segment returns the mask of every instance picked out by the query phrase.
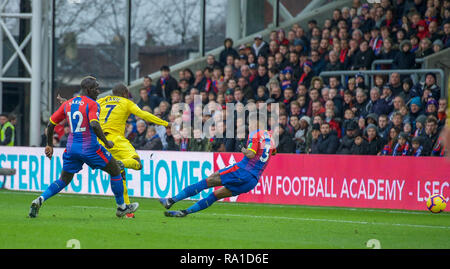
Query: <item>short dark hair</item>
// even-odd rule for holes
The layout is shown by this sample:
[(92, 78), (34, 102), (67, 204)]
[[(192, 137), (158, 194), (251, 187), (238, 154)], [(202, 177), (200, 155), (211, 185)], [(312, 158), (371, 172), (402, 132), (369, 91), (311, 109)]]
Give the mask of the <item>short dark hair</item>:
[(83, 78), (80, 84), (81, 88), (84, 90), (93, 89), (99, 86), (98, 82), (97, 82), (95, 77), (91, 76), (86, 76), (88, 77)]
[[(128, 89), (124, 84), (120, 83), (118, 84), (117, 84), (113, 87), (112, 91), (113, 95), (118, 96), (122, 96), (127, 93), (128, 93)], [(143, 89), (147, 90), (144, 88), (143, 88)]]
[(276, 67), (271, 67), (268, 71), (273, 73), (274, 74), (278, 74), (279, 72), (278, 68)]
[(427, 117), (426, 123), (432, 123), (437, 124), (438, 122), (436, 118), (437, 117), (435, 117), (431, 115)]
[(166, 71), (170, 72), (170, 70), (169, 66), (165, 65), (163, 65), (162, 67), (161, 65), (160, 71)]
[(388, 116), (385, 114), (381, 114), (378, 118), (378, 119), (383, 118), (388, 119)]

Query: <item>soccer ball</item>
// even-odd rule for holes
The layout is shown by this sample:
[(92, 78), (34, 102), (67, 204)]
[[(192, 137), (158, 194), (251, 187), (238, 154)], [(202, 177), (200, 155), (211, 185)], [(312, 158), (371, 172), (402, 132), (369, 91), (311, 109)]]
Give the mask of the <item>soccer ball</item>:
[(427, 205), (427, 209), (433, 213), (439, 213), (443, 211), (446, 207), (446, 199), (441, 195), (437, 194), (429, 197), (426, 204)]

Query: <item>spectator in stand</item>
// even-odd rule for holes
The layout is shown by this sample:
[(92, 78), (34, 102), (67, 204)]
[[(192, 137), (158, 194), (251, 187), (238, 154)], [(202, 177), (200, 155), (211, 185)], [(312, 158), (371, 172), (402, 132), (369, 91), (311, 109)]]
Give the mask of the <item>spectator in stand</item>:
[(400, 114), (400, 109), (404, 106), (405, 106), (404, 100), (400, 97), (398, 96), (393, 99), (393, 110), (389, 115), (389, 120), (393, 121), (392, 120), (394, 113), (399, 112)]
[(436, 119), (438, 115), (437, 111), (439, 106), (437, 101), (433, 99), (431, 99), (427, 102), (426, 107), (425, 114), (427, 117), (430, 116), (434, 116)]
[(354, 117), (356, 112), (358, 112), (357, 107), (356, 109), (355, 104), (352, 92), (350, 90), (346, 90), (344, 93), (343, 102), (343, 108), (344, 114), (346, 110), (351, 110), (352, 112), (353, 117)]
[(60, 147), (64, 147), (65, 148), (67, 144), (68, 138), (71, 131), (70, 128), (70, 126), (66, 124), (64, 127), (64, 135), (61, 137), (60, 142)]
[(439, 26), (437, 21), (431, 21), (428, 26), (429, 33), (429, 37), (430, 41), (434, 43), (437, 39), (438, 40), (442, 43), (441, 38), (442, 40), (443, 35), (439, 32)]
[[(379, 55), (378, 56), (379, 59), (394, 59), (399, 51), (395, 48), (393, 46), (393, 42), (391, 38), (387, 38), (383, 40), (383, 46)], [(381, 69), (389, 69), (387, 65), (381, 65)]]
[(319, 150), (318, 147), (319, 143), (318, 143), (321, 132), (320, 129), (320, 124), (316, 123), (314, 123), (311, 132), (311, 136), (307, 136), (306, 148), (306, 152), (308, 153), (315, 154), (319, 154)]
[(424, 155), (426, 156), (430, 156), (432, 152), (432, 151), (436, 144), (439, 137), (438, 123), (436, 118), (432, 116), (431, 116), (427, 118), (425, 126), (425, 132), (422, 137), (423, 139)]
[[(303, 73), (300, 77), (298, 83), (300, 84), (304, 84), (308, 89), (310, 86), (311, 80), (314, 76), (314, 72), (312, 70), (312, 62), (308, 60), (308, 61), (305, 62), (303, 66)], [(296, 85), (294, 84), (295, 87), (293, 88), (296, 88)]]
[(178, 82), (171, 76), (170, 75), (170, 68), (167, 66), (163, 66), (160, 68), (161, 76), (157, 83), (155, 91), (158, 95), (160, 97), (161, 97), (166, 100), (169, 100), (172, 91), (178, 88)]
[(410, 147), (408, 135), (404, 132), (402, 132), (398, 135), (398, 139), (396, 144), (392, 152), (392, 156), (408, 156), (408, 155), (410, 151)]
[(410, 156), (414, 156), (416, 157), (423, 156), (423, 152), (422, 139), (421, 137), (414, 137), (411, 142), (411, 146), (409, 151), (408, 154)]
[(192, 87), (189, 83), (189, 81), (185, 78), (181, 79), (180, 79), (178, 84), (179, 86), (179, 88), (178, 88), (183, 98), (187, 95)]
[(444, 97), (443, 97), (439, 99), (438, 104), (438, 109), (437, 113), (438, 123), (439, 127), (442, 127), (445, 123), (447, 116), (447, 105), (448, 107), (447, 99)]
[(339, 60), (337, 53), (333, 50), (331, 50), (328, 54), (329, 60), (324, 69), (324, 71), (335, 71), (342, 70), (343, 68)]
[(390, 86), (392, 93), (394, 97), (401, 93), (402, 91), (402, 86), (401, 77), (399, 73), (395, 72), (391, 74), (389, 78), (389, 83), (388, 85)]
[(402, 87), (402, 91), (397, 95), (399, 96), (406, 102), (404, 103), (409, 103), (412, 97), (411, 94), (411, 90), (413, 86), (413, 82), (412, 79), (408, 77), (403, 80)]
[(384, 41), (380, 34), (380, 29), (379, 27), (375, 27), (371, 29), (370, 33), (371, 37), (369, 42), (369, 46), (372, 50), (374, 53), (376, 57), (380, 55), (383, 45)]
[(319, 53), (317, 50), (313, 50), (311, 53), (311, 58), (312, 68), (314, 75), (318, 76), (322, 71), (324, 71), (326, 65), (325, 61), (321, 58)]
[(279, 140), (277, 148), (277, 153), (294, 153), (295, 149), (295, 143), (291, 136), (287, 133), (285, 129), (286, 128), (281, 125), (275, 126), (274, 133), (278, 134), (278, 138)]
[(133, 141), (132, 140), (132, 145), (137, 149), (142, 149), (146, 142), (146, 138), (145, 137), (147, 133), (147, 124), (142, 120), (138, 120), (136, 124), (137, 130), (137, 134)]
[(366, 154), (371, 155), (381, 155), (381, 151), (382, 151), (385, 144), (386, 144), (386, 140), (379, 136), (378, 131), (376, 125), (372, 124), (369, 124), (365, 130), (364, 134), (367, 142), (367, 147)]
[(366, 92), (363, 89), (359, 88), (356, 91), (356, 101), (354, 107), (355, 109), (356, 107), (355, 116), (360, 117), (358, 116), (366, 117), (367, 114), (369, 114), (369, 111), (367, 111), (367, 104), (368, 104)]
[(166, 128), (165, 140), (167, 141), (167, 146), (166, 150), (171, 151), (178, 151), (180, 150), (179, 143), (176, 142), (179, 141), (179, 137), (176, 138), (172, 133), (172, 132), (171, 128)]
[(269, 77), (267, 73), (267, 67), (264, 65), (259, 65), (258, 68), (257, 75), (254, 79), (251, 84), (252, 91), (248, 91), (247, 95), (246, 96), (249, 100), (256, 92), (258, 87), (261, 86), (265, 86), (269, 81)]
[(444, 24), (443, 28), (444, 32), (442, 39), (441, 39), (444, 45), (444, 48), (449, 48), (450, 46), (450, 21), (448, 21)]
[(183, 78), (188, 82), (189, 88), (192, 87), (193, 84), (195, 80), (195, 78), (194, 74), (190, 68), (187, 68), (183, 69), (184, 76)]
[[(307, 153), (306, 140), (307, 142), (307, 136), (310, 132), (312, 128), (311, 125), (311, 120), (308, 116), (303, 116), (298, 123), (298, 128), (297, 128), (294, 136), (294, 140), (296, 145), (296, 149), (295, 152), (298, 153)], [(295, 115), (291, 118), (296, 118), (298, 119)]]
[(429, 100), (425, 100), (425, 98), (431, 97), (436, 100), (439, 100), (441, 91), (440, 87), (436, 84), (436, 75), (433, 73), (427, 73), (425, 77), (425, 81), (417, 83), (411, 90), (412, 96), (417, 96), (422, 98), (425, 104)]
[(148, 100), (149, 106), (153, 109), (158, 105), (161, 100), (161, 99), (158, 95), (157, 91), (156, 90), (156, 86), (152, 85), (152, 79), (150, 76), (146, 76), (145, 78), (144, 76), (143, 88), (146, 88), (147, 90), (148, 96)]
[(147, 130), (145, 138), (146, 138), (144, 146), (143, 145), (142, 149), (147, 150), (161, 150), (163, 149), (163, 145), (160, 137), (157, 133), (154, 126), (149, 126), (147, 129)]
[(444, 45), (443, 44), (441, 40), (438, 39), (434, 41), (432, 45), (433, 52), (431, 53), (436, 53), (440, 52), (443, 48)]
[(125, 132), (125, 136), (129, 141), (133, 141), (137, 134), (137, 130), (136, 132), (134, 124), (130, 119), (127, 122)]
[(339, 146), (339, 140), (335, 132), (331, 130), (329, 123), (325, 122), (321, 124), (320, 129), (321, 134), (320, 135), (318, 139), (318, 144), (317, 146), (318, 152), (316, 153), (321, 154), (336, 154), (336, 152)]
[(233, 48), (233, 40), (230, 38), (228, 38), (224, 40), (224, 48), (221, 52), (219, 57), (219, 61), (222, 65), (223, 66), (227, 65), (227, 57), (230, 56), (231, 56), (236, 59), (237, 57), (238, 59), (239, 55), (237, 51)]
[(351, 120), (347, 125), (347, 126), (345, 130), (345, 135), (342, 137), (341, 142), (338, 149), (337, 150), (337, 154), (340, 154), (347, 155), (351, 153), (351, 149), (354, 142), (355, 137), (359, 134), (358, 125), (354, 120)]
[(394, 148), (397, 143), (398, 135), (400, 134), (401, 130), (395, 127), (391, 127), (389, 130), (389, 134), (388, 138), (387, 143), (384, 147), (381, 153), (381, 155), (386, 156), (392, 156), (394, 149)]
[[(247, 99), (246, 100), (254, 98), (254, 95), (256, 91), (255, 92), (249, 84), (248, 85), (248, 81), (246, 78), (242, 77), (241, 76), (238, 80), (237, 86), (242, 90), (243, 98)], [(237, 101), (236, 99), (235, 101)], [(239, 101), (241, 101), (240, 99)], [(236, 90), (236, 87), (235, 88)]]
[(361, 133), (357, 133), (359, 134), (355, 137), (354, 142), (351, 148), (351, 155), (366, 155), (367, 153), (367, 143)]
[(372, 62), (375, 60), (375, 56), (372, 50), (369, 46), (367, 41), (365, 40), (360, 43), (359, 50), (356, 54), (352, 65), (352, 69), (355, 70), (370, 70)]
[(422, 109), (423, 105), (420, 99), (420, 97), (415, 97), (411, 99), (409, 104), (410, 106), (410, 112), (409, 114), (411, 121), (415, 121), (416, 118), (424, 113)]
[(433, 52), (432, 42), (427, 38), (423, 38), (420, 42), (419, 48), (416, 52), (416, 58), (423, 58), (428, 56), (432, 54)]
[(274, 56), (278, 53), (279, 53), (279, 46), (277, 42), (278, 41), (272, 40), (269, 43), (269, 55)]
[(269, 45), (265, 42), (260, 34), (259, 34), (254, 37), (254, 42), (252, 45), (252, 51), (256, 57), (259, 57), (260, 55), (266, 57), (269, 53)]
[(149, 97), (148, 92), (146, 88), (141, 88), (139, 91), (140, 100), (139, 101), (137, 105), (142, 109), (145, 106), (147, 106), (151, 107)]
[(400, 43), (400, 50), (395, 56), (393, 60), (392, 68), (395, 69), (411, 69), (415, 68), (416, 63), (415, 62), (415, 54), (411, 51), (412, 45), (411, 47), (411, 42), (407, 40), (405, 40)]
[(390, 132), (388, 125), (389, 121), (388, 120), (388, 116), (383, 114), (379, 116), (378, 117), (378, 133), (380, 136), (382, 138), (386, 140), (388, 139), (389, 135), (389, 130)]
[(286, 35), (284, 30), (283, 29), (279, 29), (277, 32), (277, 40), (276, 40), (279, 45), (283, 44), (284, 45), (289, 45), (289, 41), (290, 40), (286, 39)]
[(221, 63), (217, 61), (216, 60), (214, 55), (213, 54), (209, 54), (208, 56), (207, 54), (206, 65), (206, 66), (212, 69), (213, 69), (217, 66), (221, 67), (221, 68), (223, 67)]
[(417, 117), (415, 121), (415, 126), (414, 137), (423, 136), (425, 133), (425, 127), (427, 118), (425, 115), (421, 115)]
[(208, 138), (204, 137), (200, 129), (194, 129), (194, 134), (193, 138), (189, 139), (188, 150), (189, 151), (193, 151), (206, 152), (211, 151), (211, 148), (212, 144), (208, 143)]

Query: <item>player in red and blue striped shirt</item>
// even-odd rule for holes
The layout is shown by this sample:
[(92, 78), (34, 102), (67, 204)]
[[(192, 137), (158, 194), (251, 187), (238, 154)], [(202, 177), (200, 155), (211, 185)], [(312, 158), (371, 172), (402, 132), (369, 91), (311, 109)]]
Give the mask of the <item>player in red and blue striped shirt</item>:
[(31, 205), (29, 216), (33, 218), (37, 216), (38, 212), (44, 201), (58, 193), (70, 183), (73, 178), (74, 174), (80, 171), (84, 163), (88, 164), (92, 169), (101, 169), (111, 175), (111, 188), (115, 196), (116, 202), (118, 206), (116, 213), (117, 217), (122, 217), (127, 214), (135, 212), (139, 205), (135, 203), (128, 205), (124, 204), (123, 191), (123, 184), (119, 166), (116, 161), (106, 149), (98, 142), (97, 138), (101, 140), (108, 148), (112, 148), (114, 144), (106, 139), (98, 121), (100, 110), (99, 104), (95, 101), (100, 92), (99, 85), (94, 77), (89, 76), (83, 79), (81, 83), (81, 95), (66, 101), (60, 107), (50, 118), (50, 122), (47, 129), (47, 145), (45, 149), (46, 156), (51, 159), (53, 155), (53, 137), (54, 127), (59, 123), (65, 119), (68, 121), (71, 131), (69, 135), (67, 145), (63, 155), (63, 168), (61, 174), (61, 178), (52, 183), (43, 194), (34, 200)]
[(249, 128), (251, 132), (248, 139), (247, 148), (243, 147), (241, 151), (245, 156), (240, 162), (220, 170), (214, 173), (207, 178), (197, 183), (191, 185), (182, 190), (179, 194), (171, 198), (161, 198), (160, 203), (167, 209), (177, 202), (192, 196), (196, 195), (205, 189), (218, 186), (224, 186), (216, 190), (207, 197), (199, 201), (195, 204), (185, 210), (177, 211), (165, 211), (165, 215), (169, 217), (184, 217), (189, 214), (202, 210), (210, 206), (216, 201), (228, 197), (234, 196), (251, 191), (258, 183), (260, 176), (266, 167), (271, 156), (275, 154), (275, 146), (270, 132), (266, 130), (259, 130), (258, 127), (266, 125), (266, 118), (260, 116), (259, 120), (251, 122)]

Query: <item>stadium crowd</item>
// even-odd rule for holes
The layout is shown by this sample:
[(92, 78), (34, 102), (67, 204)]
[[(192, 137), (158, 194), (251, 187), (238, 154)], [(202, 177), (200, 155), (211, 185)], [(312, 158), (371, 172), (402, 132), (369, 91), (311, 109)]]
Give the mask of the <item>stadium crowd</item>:
[[(174, 122), (185, 115), (170, 114), (172, 105), (183, 102), (190, 106), (192, 115), (198, 111), (193, 105), (194, 95), (201, 95), (203, 106), (216, 102), (225, 109), (227, 103), (243, 104), (254, 103), (279, 103), (279, 125), (274, 130), (279, 136), (278, 152), (304, 154), (342, 154), (412, 156), (443, 156), (445, 151), (439, 134), (446, 120), (447, 100), (442, 95), (434, 73), (429, 73), (414, 83), (413, 77), (392, 72), (389, 76), (379, 75), (372, 77), (375, 87), (370, 88), (362, 73), (348, 78), (343, 85), (338, 77), (319, 77), (321, 71), (358, 70), (370, 70), (372, 62), (377, 59), (393, 59), (392, 65), (380, 65), (380, 69), (408, 69), (421, 68), (416, 60), (450, 47), (450, 0), (382, 0), (380, 4), (363, 4), (358, 0), (354, 0), (352, 6), (334, 10), (331, 16), (321, 26), (314, 20), (309, 21), (306, 30), (296, 23), (287, 31), (281, 29), (271, 32), (268, 41), (259, 35), (255, 37), (253, 43), (234, 48), (232, 38), (224, 39), (224, 47), (219, 56), (207, 55), (205, 68), (194, 71), (188, 68), (179, 71), (177, 80), (170, 73), (170, 68), (166, 66), (161, 67), (161, 77), (155, 81), (145, 76), (138, 106), (169, 122)], [(204, 134), (196, 134), (199, 138), (191, 138), (194, 134), (187, 134), (187, 129), (174, 134), (163, 126), (149, 125), (139, 118), (129, 117), (125, 135), (137, 149), (151, 150), (216, 151), (238, 152), (245, 139), (220, 137), (226, 130), (225, 124), (217, 124), (208, 128), (213, 138), (206, 138)], [(63, 147), (70, 129), (60, 128), (60, 134), (54, 141)], [(202, 116), (203, 123), (215, 115), (211, 114)], [(236, 122), (237, 127), (244, 123)]]

